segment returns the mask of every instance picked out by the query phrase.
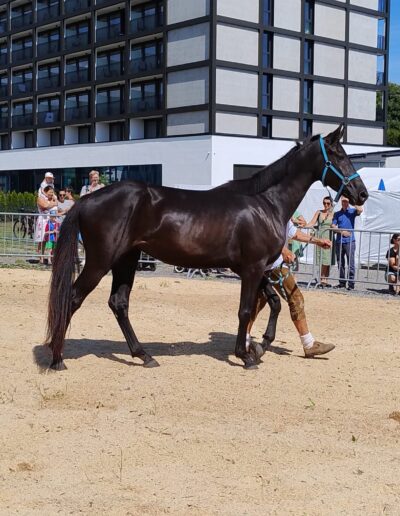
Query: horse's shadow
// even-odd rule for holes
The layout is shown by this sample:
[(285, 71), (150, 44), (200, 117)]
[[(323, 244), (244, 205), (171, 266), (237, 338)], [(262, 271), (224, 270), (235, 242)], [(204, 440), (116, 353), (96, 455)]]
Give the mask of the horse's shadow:
[[(243, 367), (242, 363), (236, 362), (230, 359), (234, 354), (236, 339), (236, 335), (223, 332), (209, 332), (209, 341), (202, 343), (186, 341), (173, 343), (152, 342), (142, 343), (145, 350), (155, 358), (163, 356), (208, 356), (214, 359), (225, 362), (234, 367), (237, 366)], [(132, 360), (127, 344), (125, 342), (106, 340), (78, 339), (66, 339), (63, 357), (68, 360), (81, 358), (88, 355), (93, 355), (97, 357), (114, 361), (131, 366), (143, 365), (141, 362)], [(48, 353), (43, 351), (43, 346), (36, 346), (33, 350), (36, 363), (44, 367), (48, 366), (50, 358)], [(271, 346), (269, 351), (281, 355), (291, 355), (291, 350), (283, 347), (275, 346)], [(125, 355), (130, 358), (124, 358)]]

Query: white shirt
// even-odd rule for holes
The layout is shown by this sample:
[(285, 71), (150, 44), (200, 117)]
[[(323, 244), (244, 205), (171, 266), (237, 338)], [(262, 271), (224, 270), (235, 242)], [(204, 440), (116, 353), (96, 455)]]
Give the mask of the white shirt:
[[(288, 240), (292, 239), (296, 234), (297, 230), (297, 229), (290, 219), (286, 227), (286, 233), (285, 246), (289, 245), (288, 244)], [(280, 266), (283, 261), (283, 257), (281, 253), (280, 255), (271, 265), (267, 266), (266, 270), (271, 270), (275, 268)]]

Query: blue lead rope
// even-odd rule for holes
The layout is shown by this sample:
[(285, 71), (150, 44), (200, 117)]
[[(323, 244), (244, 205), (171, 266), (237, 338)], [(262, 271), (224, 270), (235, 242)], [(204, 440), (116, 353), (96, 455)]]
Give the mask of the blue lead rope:
[(343, 190), (345, 186), (347, 186), (351, 181), (360, 175), (356, 172), (348, 177), (343, 176), (343, 174), (336, 169), (329, 160), (327, 154), (322, 136), (320, 136), (320, 145), (321, 149), (325, 162), (325, 167), (322, 174), (321, 181), (324, 187), (325, 183), (326, 175), (329, 169), (333, 172), (338, 176), (342, 183), (340, 187), (334, 200), (335, 204), (339, 200)]

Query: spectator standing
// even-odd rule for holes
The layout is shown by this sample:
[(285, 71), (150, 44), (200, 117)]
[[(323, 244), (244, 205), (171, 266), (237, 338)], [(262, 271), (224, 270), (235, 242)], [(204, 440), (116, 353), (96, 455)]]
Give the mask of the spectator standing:
[(34, 242), (38, 244), (37, 251), (40, 256), (39, 261), (42, 265), (44, 262), (43, 256), (44, 252), (45, 228), (49, 213), (52, 208), (57, 208), (58, 201), (55, 195), (53, 187), (49, 185), (45, 186), (43, 191), (43, 195), (38, 195), (37, 202), (37, 206), (39, 214), (36, 221)]
[(390, 285), (389, 288), (390, 292), (396, 295), (400, 295), (400, 279), (399, 275), (400, 271), (399, 255), (400, 241), (400, 233), (396, 233), (392, 235), (391, 241), (392, 247), (388, 251), (386, 255), (388, 262), (387, 280)]
[(96, 170), (92, 170), (89, 174), (89, 184), (83, 186), (80, 193), (80, 197), (84, 197), (83, 196), (91, 193), (105, 186), (104, 184), (100, 183), (100, 175), (98, 171)]
[(71, 187), (66, 189), (61, 189), (58, 194), (58, 215), (64, 215), (71, 209), (75, 202), (72, 195), (72, 191)]
[(48, 264), (51, 265), (59, 231), (60, 224), (57, 219), (57, 209), (54, 208), (49, 210), (49, 217), (46, 224), (45, 228), (44, 235), (45, 248), (44, 253), (47, 258)]
[[(290, 251), (294, 254), (296, 258), (294, 262), (294, 266), (293, 269), (297, 271), (299, 267), (299, 263), (298, 259), (303, 256), (302, 247), (301, 243), (300, 243), (294, 239), (290, 241), (289, 246)], [(307, 223), (302, 214), (297, 210), (296, 210), (291, 218), (291, 222), (298, 227), (304, 227)]]
[(54, 189), (54, 176), (52, 172), (49, 171), (45, 173), (44, 178), (38, 190), (38, 196), (46, 197), (46, 195), (44, 191), (45, 187), (50, 186)]
[[(334, 288), (346, 288), (346, 282), (348, 290), (354, 290), (355, 260), (355, 251), (356, 245), (354, 232), (355, 218), (363, 212), (363, 208), (359, 206), (351, 207), (348, 198), (342, 195), (341, 200), (342, 209), (334, 213), (332, 221), (332, 228), (339, 229), (336, 233), (336, 241), (335, 248), (339, 271), (339, 284)], [(347, 262), (348, 275), (346, 277), (346, 260)]]
[[(333, 218), (333, 206), (332, 199), (329, 195), (323, 198), (323, 209), (316, 211), (312, 219), (305, 227), (314, 228), (316, 237), (331, 240), (330, 232)], [(332, 286), (328, 282), (328, 278), (330, 274), (330, 267), (332, 263), (332, 252), (331, 248), (323, 249), (319, 247), (316, 247), (315, 252), (315, 261), (316, 265), (320, 266), (320, 288), (328, 287)]]

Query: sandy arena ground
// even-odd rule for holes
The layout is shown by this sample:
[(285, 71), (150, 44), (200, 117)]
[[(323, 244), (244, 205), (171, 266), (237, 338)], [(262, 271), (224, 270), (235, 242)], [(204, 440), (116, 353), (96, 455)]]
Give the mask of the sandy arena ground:
[[(0, 514), (44, 515), (65, 514), (122, 515), (337, 515), (400, 515), (400, 350), (399, 327), (400, 302), (396, 299), (368, 299), (336, 293), (306, 292), (305, 297), (310, 326), (314, 335), (338, 346), (327, 358), (303, 360), (301, 349), (285, 305), (280, 321), (276, 344), (257, 371), (245, 371), (234, 355), (239, 283), (217, 281), (146, 277), (137, 278), (130, 310), (134, 328), (148, 351), (156, 357), (162, 367), (146, 370), (131, 359), (119, 329), (107, 305), (111, 277), (106, 277), (73, 318), (65, 352), (67, 371), (40, 375), (32, 360), (32, 348), (43, 341), (49, 272), (1, 269), (0, 274), (1, 331), (0, 346)], [(260, 339), (268, 317), (266, 310), (255, 327), (255, 337)]]

